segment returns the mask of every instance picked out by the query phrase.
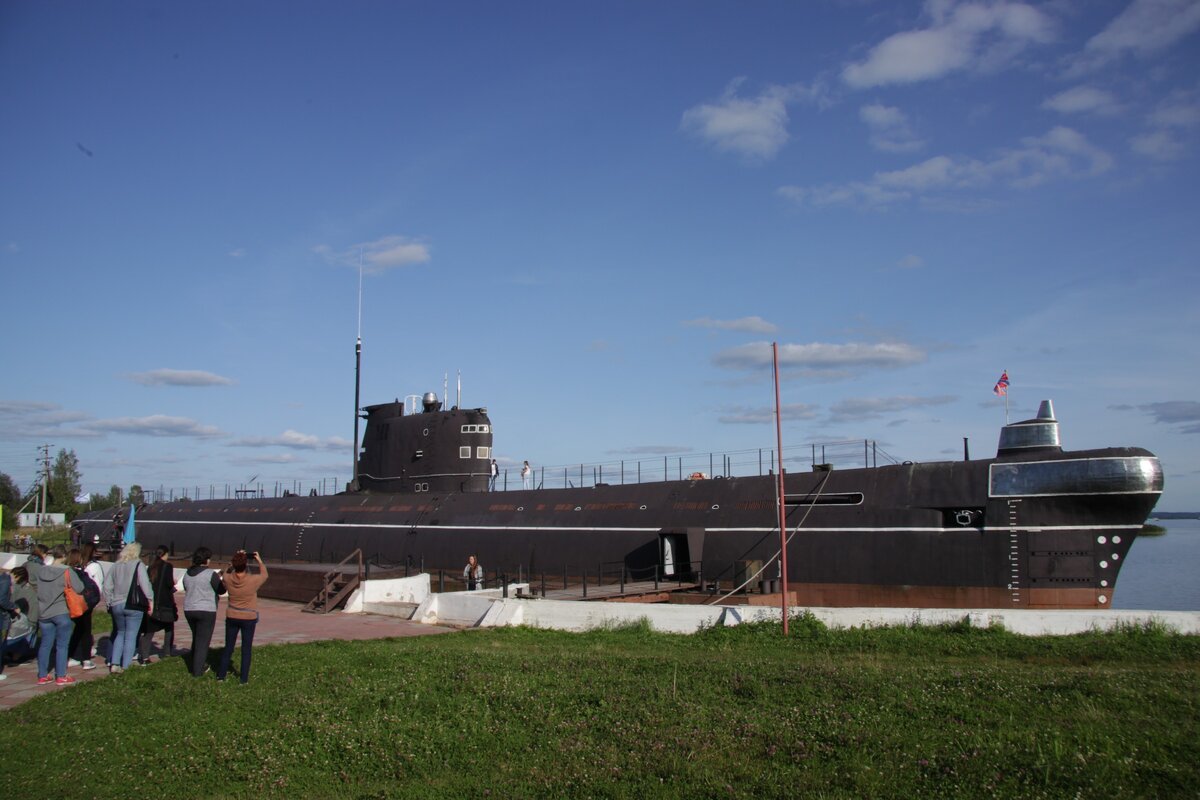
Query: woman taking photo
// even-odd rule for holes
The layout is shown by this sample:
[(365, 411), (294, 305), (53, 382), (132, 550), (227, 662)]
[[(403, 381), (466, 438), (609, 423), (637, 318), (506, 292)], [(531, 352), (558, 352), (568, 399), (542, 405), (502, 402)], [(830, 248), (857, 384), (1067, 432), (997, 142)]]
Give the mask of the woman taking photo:
[(224, 582), (228, 596), (225, 629), (225, 644), (217, 674), (217, 681), (224, 681), (230, 666), (233, 652), (239, 632), (242, 638), (240, 680), (242, 684), (248, 683), (250, 672), (253, 638), (259, 616), (257, 591), (268, 578), (268, 572), (258, 552), (252, 554), (260, 573), (252, 574), (248, 569), (248, 555), (243, 549), (233, 555), (229, 568), (224, 572)]

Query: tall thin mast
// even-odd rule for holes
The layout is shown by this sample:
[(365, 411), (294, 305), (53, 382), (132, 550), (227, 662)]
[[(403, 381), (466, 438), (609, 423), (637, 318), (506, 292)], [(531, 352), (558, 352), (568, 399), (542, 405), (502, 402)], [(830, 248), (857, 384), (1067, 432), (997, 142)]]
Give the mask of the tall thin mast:
[(772, 342), (775, 396), (775, 415), (777, 439), (778, 465), (778, 512), (781, 541), (781, 560), (782, 596), (781, 606), (783, 635), (787, 636), (789, 632), (788, 627), (789, 598), (788, 589), (786, 508), (781, 428), (781, 415), (778, 358), (778, 343)]
[(356, 364), (355, 369), (355, 385), (353, 439), (352, 446), (352, 489), (358, 489), (358, 462), (359, 440), (361, 356), (362, 345), (361, 334), (362, 304), (362, 251), (360, 247), (360, 260), (359, 275), (357, 333), (355, 351)]

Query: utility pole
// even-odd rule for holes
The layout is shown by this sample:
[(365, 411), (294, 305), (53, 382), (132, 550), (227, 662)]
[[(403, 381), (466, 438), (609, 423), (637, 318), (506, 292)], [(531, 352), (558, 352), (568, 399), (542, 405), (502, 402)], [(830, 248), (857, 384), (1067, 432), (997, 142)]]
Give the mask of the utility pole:
[(47, 511), (48, 483), (50, 473), (49, 449), (54, 445), (48, 444), (44, 444), (39, 448), (42, 450), (43, 462), (41, 512), (37, 518), (39, 527), (44, 527)]

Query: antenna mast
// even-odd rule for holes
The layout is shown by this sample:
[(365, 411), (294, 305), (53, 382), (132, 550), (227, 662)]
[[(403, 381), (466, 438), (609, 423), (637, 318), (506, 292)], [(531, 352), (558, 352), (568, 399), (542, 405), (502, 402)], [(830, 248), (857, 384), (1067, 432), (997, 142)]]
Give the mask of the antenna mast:
[(351, 488), (356, 490), (358, 486), (359, 415), (360, 403), (360, 387), (362, 342), (361, 335), (362, 305), (362, 250), (360, 246), (360, 260), (359, 271), (357, 333), (355, 351), (355, 387), (354, 410), (354, 428), (352, 447), (352, 477)]

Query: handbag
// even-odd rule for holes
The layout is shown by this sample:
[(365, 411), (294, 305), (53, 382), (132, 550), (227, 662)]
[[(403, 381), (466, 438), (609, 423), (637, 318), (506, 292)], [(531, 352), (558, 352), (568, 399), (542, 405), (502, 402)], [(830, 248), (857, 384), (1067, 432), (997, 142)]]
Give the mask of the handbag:
[(133, 571), (129, 590), (127, 594), (125, 605), (126, 610), (145, 611), (150, 607), (149, 599), (142, 589), (138, 580), (138, 569), (142, 567), (141, 563), (137, 562)]
[(68, 610), (69, 616), (73, 619), (83, 616), (88, 610), (88, 606), (86, 601), (81, 594), (75, 592), (71, 584), (70, 578), (70, 574), (64, 570), (63, 576), (64, 580), (64, 596)]

